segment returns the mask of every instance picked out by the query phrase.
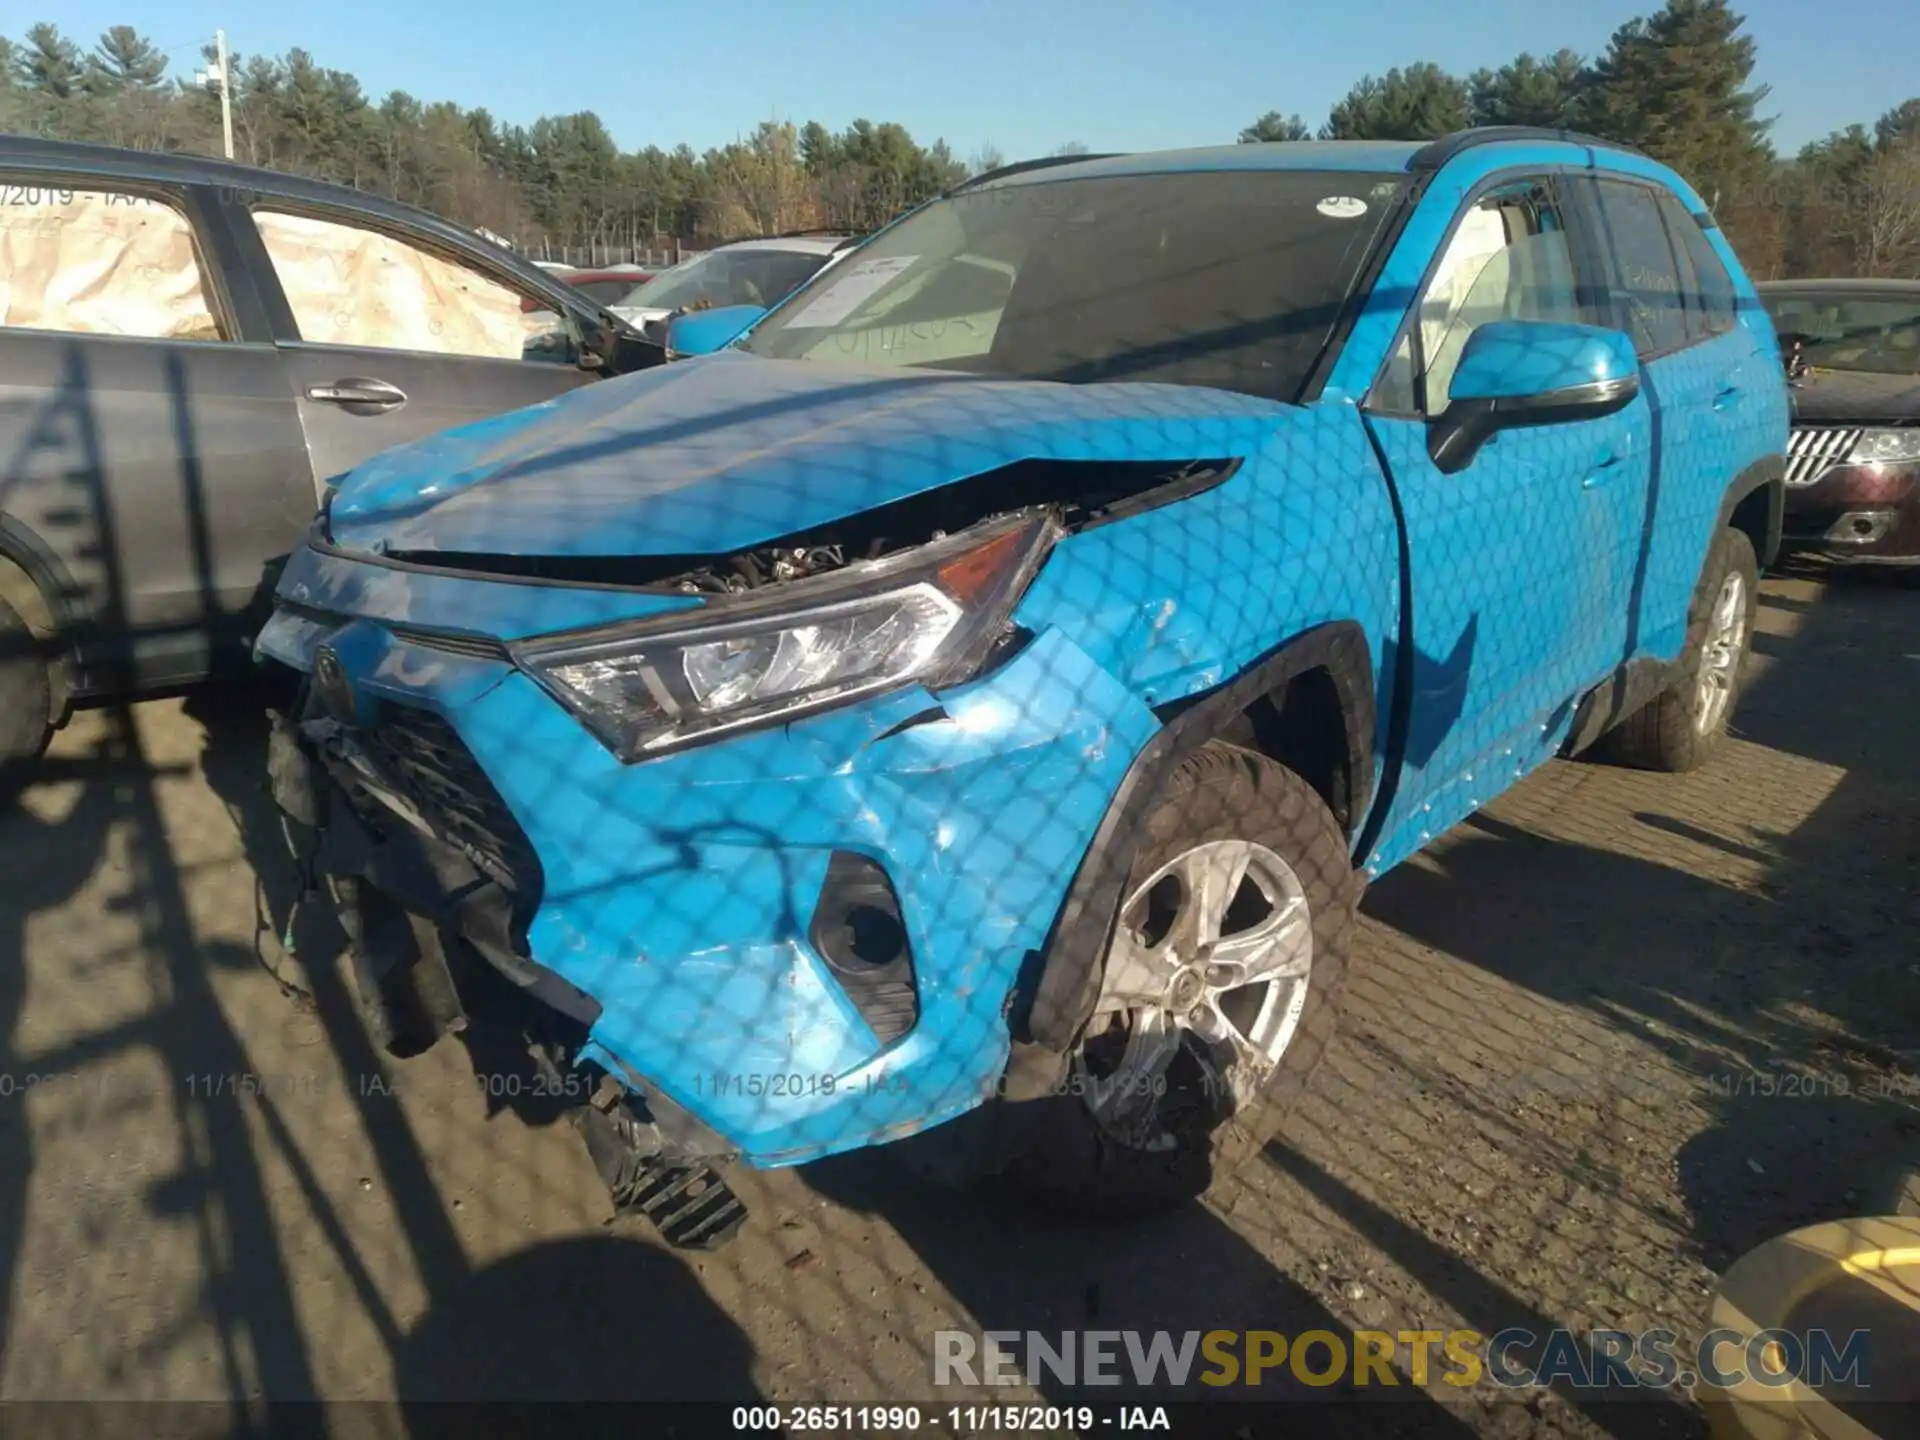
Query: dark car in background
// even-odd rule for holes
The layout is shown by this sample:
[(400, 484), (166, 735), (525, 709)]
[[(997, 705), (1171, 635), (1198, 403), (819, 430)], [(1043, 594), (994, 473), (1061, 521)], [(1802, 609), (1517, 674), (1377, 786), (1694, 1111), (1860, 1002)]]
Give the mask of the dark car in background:
[(1920, 281), (1812, 279), (1761, 284), (1757, 289), (1776, 326), (1789, 369), (1793, 407), (1785, 518), (1786, 539), (1793, 545), (1851, 561), (1920, 565)]
[(665, 354), (571, 285), (473, 233), (421, 211), (343, 188), (195, 156), (10, 137), (0, 139), (0, 672), (0, 791), (18, 781), (75, 702), (200, 681), (230, 655), (243, 664), (278, 562), (298, 545), (329, 479), (395, 445), (557, 396), (600, 375), (657, 363)]

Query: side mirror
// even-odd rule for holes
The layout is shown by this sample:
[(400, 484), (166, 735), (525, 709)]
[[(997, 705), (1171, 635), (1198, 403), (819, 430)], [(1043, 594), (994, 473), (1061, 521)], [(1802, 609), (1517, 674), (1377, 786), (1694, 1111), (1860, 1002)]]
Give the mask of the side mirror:
[(1447, 408), (1429, 421), (1429, 454), (1444, 474), (1467, 466), (1485, 443), (1501, 430), (1601, 418), (1625, 408), (1639, 393), (1639, 365), (1632, 341), (1624, 332), (1586, 325), (1527, 320), (1500, 320), (1481, 325), (1469, 336), (1453, 378)]
[(730, 344), (768, 312), (763, 306), (744, 304), (683, 313), (669, 323), (666, 346), (669, 358), (681, 358), (709, 354)]
[(586, 336), (585, 346), (578, 360), (580, 367), (607, 376), (624, 375), (665, 363), (667, 356), (663, 346), (621, 323), (608, 324), (583, 322)]

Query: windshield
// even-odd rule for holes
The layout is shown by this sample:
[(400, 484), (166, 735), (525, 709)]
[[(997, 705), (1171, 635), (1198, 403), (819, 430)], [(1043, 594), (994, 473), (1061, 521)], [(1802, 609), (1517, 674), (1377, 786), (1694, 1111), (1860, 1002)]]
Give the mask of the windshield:
[(623, 308), (673, 310), (701, 304), (716, 306), (748, 304), (769, 308), (814, 275), (830, 257), (825, 254), (775, 249), (722, 249), (684, 263), (635, 288), (619, 302)]
[(1904, 376), (1920, 375), (1920, 296), (1846, 296), (1811, 293), (1765, 296), (1765, 302), (1781, 337), (1805, 336), (1800, 356), (1809, 367)]
[(1212, 386), (1286, 400), (1297, 399), (1383, 224), (1401, 195), (1402, 182), (1374, 174), (1226, 171), (1075, 179), (964, 191), (912, 214), (826, 274), (752, 331), (741, 348), (767, 358), (945, 369), (1026, 380), (1145, 381)]

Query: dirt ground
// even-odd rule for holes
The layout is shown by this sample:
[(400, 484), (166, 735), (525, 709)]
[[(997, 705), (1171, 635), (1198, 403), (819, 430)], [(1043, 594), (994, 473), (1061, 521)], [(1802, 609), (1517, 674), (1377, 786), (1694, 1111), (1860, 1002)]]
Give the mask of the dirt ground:
[[(1373, 887), (1345, 1026), (1313, 1099), (1281, 1145), (1189, 1211), (1135, 1229), (1079, 1228), (1037, 1217), (997, 1194), (930, 1192), (870, 1156), (743, 1179), (753, 1218), (732, 1247), (706, 1257), (675, 1254), (610, 1210), (571, 1128), (475, 1084), (476, 1061), (456, 1040), (383, 1068), (329, 966), (282, 952), (290, 880), (261, 784), (259, 703), (236, 693), (86, 715), (60, 737), (47, 777), (0, 828), (0, 1396), (198, 1399), (550, 1396), (930, 1400), (933, 1333), (942, 1329), (1226, 1329), (1703, 1327), (1716, 1270), (1771, 1234), (1861, 1210), (1893, 1159), (1920, 1152), (1920, 1000), (1920, 587), (1811, 572), (1765, 584), (1753, 679), (1725, 755), (1682, 779), (1558, 762)], [(1436, 1385), (1366, 1407), (1359, 1432), (1697, 1434), (1701, 1421), (1683, 1395), (1605, 1407), (1574, 1393), (1516, 1400)]]

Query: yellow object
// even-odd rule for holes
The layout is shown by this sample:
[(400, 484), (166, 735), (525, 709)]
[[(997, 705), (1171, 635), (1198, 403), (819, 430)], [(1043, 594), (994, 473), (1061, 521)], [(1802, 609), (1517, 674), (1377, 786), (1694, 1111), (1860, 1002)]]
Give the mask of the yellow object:
[[(1711, 1328), (1751, 1336), (1777, 1329), (1804, 1337), (1809, 1330), (1823, 1329), (1841, 1344), (1853, 1330), (1869, 1331), (1872, 1375), (1884, 1392), (1909, 1392), (1916, 1382), (1913, 1366), (1920, 1358), (1920, 1216), (1891, 1216), (1826, 1223), (1796, 1231), (1760, 1246), (1732, 1266), (1715, 1292)], [(1713, 1440), (1892, 1440), (1893, 1435), (1915, 1433), (1917, 1405), (1851, 1403), (1873, 1400), (1873, 1389), (1815, 1389), (1797, 1379), (1772, 1386), (1745, 1374), (1738, 1383), (1721, 1389), (1703, 1382), (1696, 1393), (1706, 1406)], [(1760, 1351), (1760, 1364), (1778, 1376), (1786, 1369), (1786, 1354), (1776, 1341)]]

